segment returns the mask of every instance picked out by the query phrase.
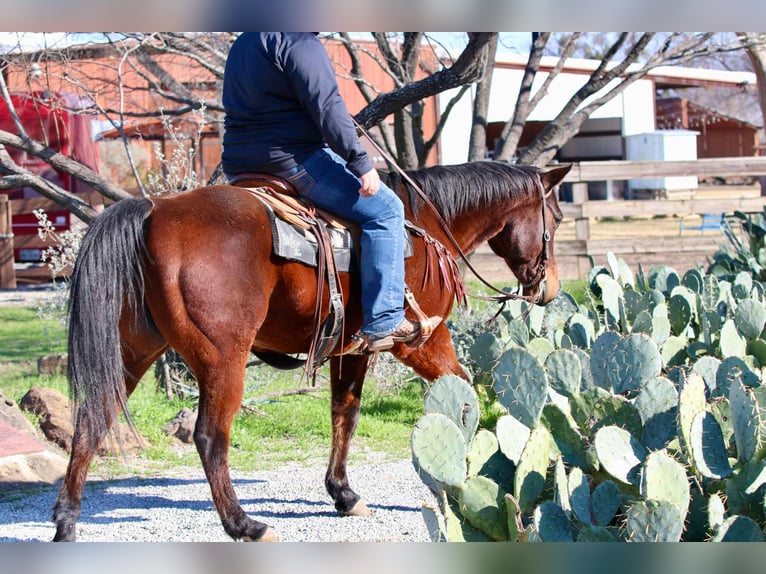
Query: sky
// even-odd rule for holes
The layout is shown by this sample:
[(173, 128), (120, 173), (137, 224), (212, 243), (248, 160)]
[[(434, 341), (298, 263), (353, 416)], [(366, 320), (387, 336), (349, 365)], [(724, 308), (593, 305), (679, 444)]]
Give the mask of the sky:
[[(93, 38), (95, 34), (79, 33), (55, 32), (40, 33), (36, 32), (0, 32), (0, 52), (16, 49), (19, 45), (25, 50), (42, 48), (46, 46), (59, 48), (71, 44), (83, 43)], [(498, 53), (518, 54), (527, 52), (529, 47), (530, 33), (526, 32), (501, 32)], [(448, 49), (459, 51), (465, 44), (467, 40), (465, 32), (428, 32)]]

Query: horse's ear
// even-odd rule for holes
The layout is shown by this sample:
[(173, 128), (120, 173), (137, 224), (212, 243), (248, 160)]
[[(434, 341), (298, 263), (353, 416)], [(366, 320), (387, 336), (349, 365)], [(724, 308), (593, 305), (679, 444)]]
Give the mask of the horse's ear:
[(542, 182), (546, 190), (552, 189), (562, 181), (572, 167), (571, 163), (555, 167), (541, 174)]

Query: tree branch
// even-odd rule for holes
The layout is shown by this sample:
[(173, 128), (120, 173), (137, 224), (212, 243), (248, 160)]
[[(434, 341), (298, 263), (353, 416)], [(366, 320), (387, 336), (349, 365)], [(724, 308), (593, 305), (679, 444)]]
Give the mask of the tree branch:
[(394, 91), (379, 95), (373, 102), (354, 117), (363, 127), (368, 127), (379, 122), (392, 113), (416, 101), (426, 98), (442, 91), (476, 81), (481, 77), (482, 70), (480, 64), (482, 51), (492, 37), (493, 33), (478, 33), (472, 36), (468, 44), (459, 57), (451, 67), (439, 71), (421, 80), (414, 82)]
[(56, 169), (69, 174), (88, 184), (106, 197), (115, 201), (131, 197), (127, 192), (109, 182), (85, 165), (62, 154), (34, 140), (25, 140), (18, 136), (0, 129), (0, 143), (26, 152), (42, 159)]
[(42, 177), (22, 168), (15, 164), (4, 145), (0, 144), (0, 173), (7, 174), (0, 177), (0, 190), (5, 190), (28, 186), (34, 189), (44, 196), (69, 210), (76, 216), (87, 223), (96, 217), (97, 213), (91, 206), (84, 202), (76, 195), (67, 191)]

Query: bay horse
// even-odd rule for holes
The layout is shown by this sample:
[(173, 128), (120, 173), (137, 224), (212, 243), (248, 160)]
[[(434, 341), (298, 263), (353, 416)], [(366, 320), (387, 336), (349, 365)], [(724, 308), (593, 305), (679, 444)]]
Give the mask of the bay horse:
[[(148, 368), (171, 346), (191, 367), (199, 386), (199, 407), (194, 439), (224, 530), (235, 540), (272, 541), (278, 538), (270, 527), (245, 515), (233, 488), (228, 467), (229, 432), (243, 396), (245, 367), (251, 352), (276, 355), (305, 353), (312, 339), (317, 288), (316, 269), (273, 256), (269, 217), (263, 204), (244, 188), (216, 185), (156, 197), (120, 200), (92, 222), (82, 244), (70, 282), (68, 341), (69, 351), (68, 380), (77, 409), (71, 457), (53, 512), (57, 541), (74, 541), (88, 468), (94, 453), (121, 411), (128, 415), (127, 400)], [(527, 295), (546, 305), (560, 290), (552, 237), (563, 216), (554, 191), (571, 166), (562, 166), (548, 170), (486, 161), (453, 166), (441, 166), (406, 172), (425, 192), (462, 250), (469, 254), (485, 241), (506, 262)], [(358, 421), (363, 383), (370, 361), (370, 354), (343, 354), (362, 322), (358, 278), (352, 273), (340, 274), (345, 311), (344, 335), (330, 357), (332, 442), (325, 485), (340, 515), (369, 515), (365, 502), (349, 485), (346, 466), (350, 443)], [(406, 280), (425, 314), (448, 317), (454, 303), (455, 287), (438, 281), (422, 284), (426, 274), (434, 275), (429, 239), (439, 241), (454, 258), (458, 254), (435, 215), (396, 174), (381, 174), (404, 201), (406, 218), (428, 235), (413, 238), (413, 253), (406, 261)], [(458, 361), (447, 326), (442, 322), (419, 349), (398, 343), (389, 352), (430, 382), (447, 373), (468, 378)]]

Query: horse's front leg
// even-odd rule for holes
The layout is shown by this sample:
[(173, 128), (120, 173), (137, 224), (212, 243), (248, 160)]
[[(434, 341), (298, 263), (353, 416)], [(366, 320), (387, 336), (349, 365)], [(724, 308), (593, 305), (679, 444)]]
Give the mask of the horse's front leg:
[(414, 349), (403, 344), (396, 345), (391, 351), (394, 356), (405, 365), (411, 368), (419, 375), (429, 381), (433, 381), (444, 374), (452, 374), (470, 381), (470, 376), (459, 362), (453, 345), (449, 331), (445, 324), (441, 323), (434, 331), (427, 342), (418, 348)]
[(355, 431), (359, 417), (362, 388), (369, 363), (369, 355), (348, 355), (341, 357), (333, 357), (330, 363), (331, 383), (332, 444), (329, 464), (325, 479), (325, 484), (328, 492), (334, 501), (336, 509), (343, 515), (365, 516), (371, 513), (360, 496), (353, 491), (349, 485), (346, 466), (351, 439)]

